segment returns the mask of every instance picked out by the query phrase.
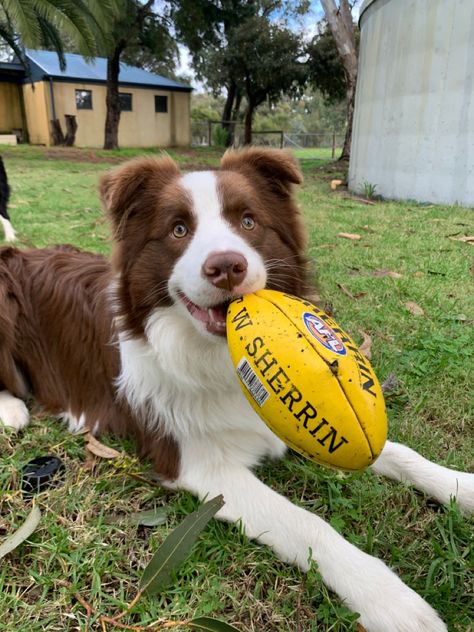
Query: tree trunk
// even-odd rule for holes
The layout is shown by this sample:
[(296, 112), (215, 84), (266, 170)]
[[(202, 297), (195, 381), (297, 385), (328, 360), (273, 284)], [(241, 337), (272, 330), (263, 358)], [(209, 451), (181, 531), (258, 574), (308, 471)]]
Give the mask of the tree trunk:
[(66, 135), (64, 141), (64, 145), (68, 147), (73, 146), (75, 142), (75, 138), (78, 126), (75, 115), (65, 115), (66, 125)]
[(52, 131), (53, 145), (58, 146), (64, 145), (64, 140), (65, 140), (64, 136), (59, 119), (52, 119), (51, 122)]
[(244, 133), (244, 145), (251, 145), (252, 141), (252, 127), (253, 117), (255, 106), (252, 101), (249, 100), (245, 114)]
[(104, 149), (118, 149), (118, 132), (121, 112), (119, 94), (119, 84), (120, 56), (127, 44), (123, 41), (118, 43), (112, 54), (107, 58), (106, 114), (104, 144)]
[(324, 12), (336, 44), (337, 49), (343, 64), (347, 87), (346, 92), (347, 103), (346, 120), (346, 132), (343, 150), (340, 160), (349, 160), (350, 156), (353, 119), (355, 94), (357, 80), (358, 58), (351, 12), (348, 0), (340, 0), (340, 4), (339, 9), (336, 5), (335, 0), (321, 0)]
[(226, 147), (231, 146), (233, 139), (233, 126), (231, 122), (232, 111), (237, 91), (235, 82), (232, 79), (227, 92), (227, 95), (222, 114), (222, 118), (221, 122), (222, 128), (227, 131)]

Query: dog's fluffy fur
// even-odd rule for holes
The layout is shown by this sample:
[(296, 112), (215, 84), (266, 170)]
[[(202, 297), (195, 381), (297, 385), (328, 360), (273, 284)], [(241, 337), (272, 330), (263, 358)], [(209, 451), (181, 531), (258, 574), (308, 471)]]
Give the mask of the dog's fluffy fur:
[[(304, 230), (291, 188), (302, 181), (296, 161), (285, 152), (254, 150), (226, 153), (220, 171), (182, 174), (169, 158), (133, 160), (102, 177), (100, 192), (114, 230), (115, 243), (111, 261), (67, 247), (45, 250), (20, 251), (9, 247), (0, 252), (0, 417), (6, 425), (18, 429), (28, 425), (28, 411), (24, 402), (31, 394), (49, 412), (68, 421), (71, 430), (85, 426), (97, 433), (108, 432), (134, 435), (141, 455), (150, 459), (166, 487), (187, 489), (202, 498), (223, 493), (226, 502), (218, 517), (230, 521), (241, 521), (247, 535), (271, 546), (279, 557), (306, 570), (310, 556), (316, 561), (324, 581), (360, 616), (360, 622), (370, 631), (395, 632), (440, 632), (446, 629), (434, 610), (382, 563), (348, 543), (322, 519), (296, 506), (260, 482), (251, 471), (264, 457), (282, 457), (285, 447), (256, 416), (244, 398), (232, 367), (224, 335), (226, 306), (231, 299), (267, 286), (300, 296), (307, 295)], [(408, 481), (443, 503), (455, 496), (463, 512), (474, 511), (474, 475), (454, 471), (429, 462), (405, 446), (389, 442), (372, 469), (394, 479)]]
[(16, 235), (10, 220), (8, 212), (8, 206), (10, 191), (8, 180), (2, 157), (0, 155), (0, 223), (2, 224), (4, 233), (5, 241), (10, 242), (16, 240)]

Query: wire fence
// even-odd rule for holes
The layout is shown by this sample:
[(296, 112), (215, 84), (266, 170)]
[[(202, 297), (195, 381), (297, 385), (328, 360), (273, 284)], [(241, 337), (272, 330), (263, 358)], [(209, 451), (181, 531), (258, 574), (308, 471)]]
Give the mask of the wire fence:
[[(316, 133), (292, 133), (281, 130), (252, 131), (252, 145), (286, 148), (298, 150), (313, 149), (320, 149), (325, 157), (335, 159), (339, 154), (344, 142), (344, 132), (332, 130)], [(244, 125), (239, 122), (228, 122), (229, 131), (223, 129), (221, 121), (205, 120), (201, 121), (192, 121), (191, 127), (192, 135), (192, 146), (225, 146), (229, 132), (231, 135), (233, 148), (241, 147), (244, 143)]]

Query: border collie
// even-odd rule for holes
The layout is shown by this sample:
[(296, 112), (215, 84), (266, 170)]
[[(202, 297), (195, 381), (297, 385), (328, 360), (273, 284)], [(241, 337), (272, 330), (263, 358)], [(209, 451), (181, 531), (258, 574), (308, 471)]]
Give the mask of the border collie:
[(0, 223), (2, 224), (4, 233), (5, 241), (10, 242), (16, 240), (16, 235), (11, 223), (7, 209), (10, 192), (7, 176), (2, 157), (0, 155)]
[[(224, 154), (220, 170), (181, 174), (171, 158), (138, 158), (102, 176), (100, 192), (114, 231), (114, 247), (111, 261), (70, 248), (21, 251), (11, 247), (0, 251), (0, 417), (5, 425), (18, 430), (26, 426), (30, 417), (24, 401), (31, 395), (50, 413), (68, 421), (71, 430), (88, 426), (94, 433), (110, 432), (134, 435), (141, 455), (150, 459), (166, 487), (187, 489), (201, 498), (223, 494), (226, 503), (218, 516), (225, 521), (241, 522), (248, 536), (270, 546), (281, 559), (307, 570), (310, 558), (314, 559), (326, 584), (352, 609), (360, 614), (360, 623), (371, 632), (441, 632), (447, 629), (433, 608), (402, 582), (384, 563), (351, 545), (324, 520), (293, 504), (258, 480), (251, 470), (266, 457), (282, 457), (286, 448), (258, 418), (242, 393), (229, 357), (225, 336), (225, 312), (231, 299), (266, 287), (305, 297), (310, 290), (306, 282), (305, 235), (292, 188), (303, 180), (297, 164), (289, 154), (279, 150), (251, 149)], [(455, 471), (430, 462), (402, 444), (388, 442), (372, 470), (393, 479), (407, 481), (444, 504), (454, 496), (464, 512), (474, 511), (474, 475)]]

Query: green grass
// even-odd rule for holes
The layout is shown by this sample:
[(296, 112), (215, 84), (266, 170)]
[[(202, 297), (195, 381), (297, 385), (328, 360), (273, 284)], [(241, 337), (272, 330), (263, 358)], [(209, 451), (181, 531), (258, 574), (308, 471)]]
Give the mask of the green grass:
[[(336, 321), (361, 341), (360, 329), (373, 337), (373, 364), (381, 379), (395, 373), (400, 387), (388, 400), (391, 439), (403, 441), (441, 464), (473, 470), (474, 432), (472, 397), (474, 302), (472, 288), (472, 246), (447, 237), (456, 234), (474, 234), (472, 210), (389, 202), (367, 205), (330, 191), (329, 180), (343, 176), (339, 166), (308, 156), (301, 158), (306, 180), (299, 197), (310, 235), (309, 250), (323, 298), (334, 307)], [(35, 416), (31, 425), (18, 437), (6, 432), (0, 436), (0, 540), (20, 525), (30, 509), (18, 490), (21, 467), (34, 456), (53, 452), (65, 460), (66, 484), (37, 497), (44, 516), (36, 533), (0, 563), (0, 630), (11, 632), (86, 630), (85, 612), (73, 596), (79, 591), (100, 613), (114, 615), (133, 598), (142, 571), (165, 536), (198, 502), (189, 494), (168, 492), (136, 480), (112, 462), (99, 461), (92, 473), (84, 467), (84, 439), (70, 434), (57, 422)], [(355, 544), (386, 561), (413, 588), (435, 606), (452, 631), (472, 631), (473, 520), (459, 516), (456, 506), (440, 507), (405, 485), (395, 484), (366, 473), (347, 475), (322, 469), (293, 454), (285, 462), (265, 464), (258, 473), (264, 481), (299, 504), (323, 517)], [(268, 549), (248, 541), (238, 527), (213, 521), (181, 568), (172, 586), (158, 597), (142, 599), (129, 620), (138, 626), (164, 617), (175, 620), (205, 614), (219, 616), (242, 630), (307, 632), (355, 630), (354, 616), (324, 587), (315, 568), (306, 575), (278, 561)], [(106, 152), (15, 147), (2, 150), (12, 186), (11, 215), (23, 246), (68, 242), (106, 254), (109, 250), (108, 230), (102, 219), (96, 193), (97, 176), (111, 165), (137, 154), (138, 150)], [(157, 505), (170, 508), (167, 526), (151, 529), (129, 525), (122, 517)], [(217, 165), (218, 151), (190, 150), (170, 153), (182, 163), (182, 169)], [(412, 300), (424, 309), (424, 316), (413, 316), (404, 306)], [(401, 279), (372, 276), (381, 268), (401, 273)], [(133, 455), (132, 446), (109, 437), (106, 442)], [(353, 241), (337, 237), (338, 232), (359, 233), (362, 239)], [(127, 471), (146, 472), (146, 466), (131, 461)], [(354, 294), (367, 293), (357, 300), (349, 298), (337, 284)]]

